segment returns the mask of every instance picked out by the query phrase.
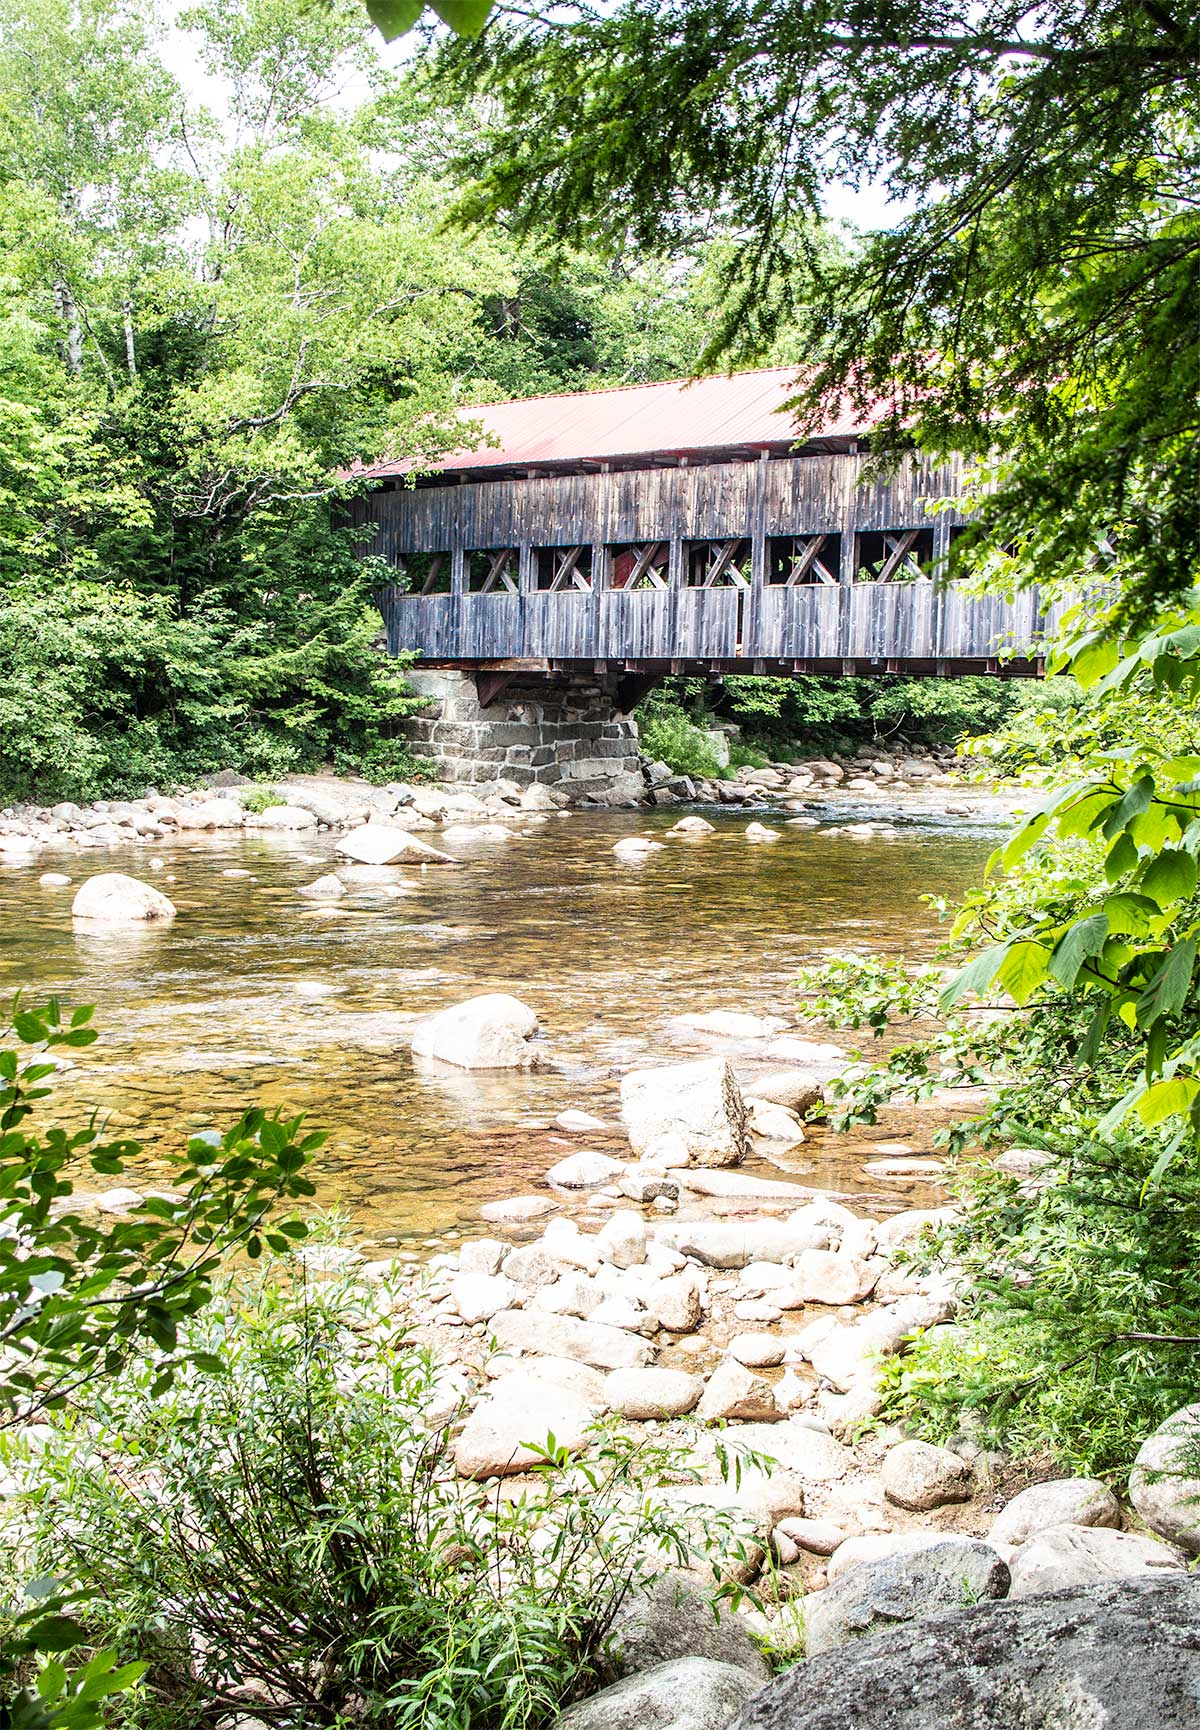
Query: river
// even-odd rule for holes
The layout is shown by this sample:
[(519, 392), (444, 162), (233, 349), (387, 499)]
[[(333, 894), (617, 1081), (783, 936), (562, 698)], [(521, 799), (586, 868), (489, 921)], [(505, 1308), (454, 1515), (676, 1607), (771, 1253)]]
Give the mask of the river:
[[(351, 892), (330, 912), (296, 893), (333, 862), (335, 836), (215, 835), (157, 848), (167, 869), (150, 876), (145, 849), (93, 853), (0, 870), (0, 992), (94, 1004), (101, 1038), (64, 1078), (58, 1112), (74, 1121), (93, 1108), (149, 1144), (141, 1178), (163, 1177), (162, 1149), (200, 1128), (226, 1127), (247, 1104), (304, 1113), (331, 1137), (314, 1167), (321, 1205), (343, 1207), (372, 1242), (418, 1246), (477, 1225), (481, 1201), (537, 1187), (550, 1164), (584, 1145), (628, 1157), (616, 1120), (619, 1076), (627, 1070), (722, 1051), (737, 1060), (755, 1049), (671, 1027), (680, 1014), (728, 1008), (795, 1018), (795, 971), (830, 954), (871, 949), (927, 958), (939, 931), (922, 895), (957, 895), (980, 869), (996, 838), (989, 828), (922, 823), (867, 840), (790, 828), (774, 844), (748, 845), (744, 825), (769, 813), (710, 814), (718, 832), (700, 841), (674, 839), (638, 866), (618, 862), (611, 846), (627, 833), (663, 835), (679, 811), (559, 814), (507, 844), (459, 845), (460, 869), (344, 871)], [(543, 1066), (530, 1073), (477, 1074), (413, 1064), (407, 1038), (417, 1017), (481, 991), (510, 991), (535, 1008), (543, 1024)], [(877, 1142), (901, 1132), (915, 1151), (928, 1151), (936, 1116), (922, 1111), (847, 1137), (817, 1127), (776, 1173), (859, 1194), (879, 1210), (936, 1200), (927, 1186), (880, 1184), (862, 1171)], [(96, 870), (125, 870), (167, 890), (179, 911), (170, 927), (101, 934), (71, 927), (71, 889), (40, 887), (40, 871), (61, 868), (79, 882)], [(592, 1111), (614, 1125), (611, 1133), (566, 1137), (551, 1120), (568, 1106)]]

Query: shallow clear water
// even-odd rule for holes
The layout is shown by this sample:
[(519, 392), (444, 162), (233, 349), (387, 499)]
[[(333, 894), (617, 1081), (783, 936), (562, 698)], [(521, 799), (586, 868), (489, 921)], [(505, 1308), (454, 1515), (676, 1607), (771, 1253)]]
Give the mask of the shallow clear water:
[[(757, 1047), (685, 1033), (668, 1025), (678, 1015), (727, 1007), (794, 1017), (796, 968), (835, 952), (867, 948), (927, 957), (938, 937), (923, 894), (957, 894), (979, 870), (995, 838), (986, 830), (912, 825), (893, 837), (862, 840), (792, 828), (776, 844), (748, 845), (742, 834), (751, 814), (714, 817), (719, 832), (699, 842), (675, 839), (641, 865), (620, 864), (610, 849), (623, 834), (662, 834), (679, 816), (677, 811), (558, 815), (505, 845), (456, 845), (460, 868), (345, 870), (353, 891), (330, 914), (296, 893), (333, 861), (335, 837), (217, 836), (162, 850), (167, 872), (150, 875), (145, 849), (49, 857), (33, 868), (0, 868), (0, 994), (95, 1003), (101, 1038), (63, 1082), (62, 1115), (103, 1108), (113, 1125), (148, 1140), (148, 1172), (162, 1175), (155, 1153), (199, 1127), (226, 1126), (248, 1103), (304, 1112), (331, 1137), (314, 1170), (321, 1203), (345, 1205), (374, 1240), (415, 1239), (477, 1223), (481, 1200), (534, 1188), (553, 1161), (584, 1145), (628, 1154), (619, 1131), (568, 1138), (550, 1120), (569, 1105), (591, 1110), (615, 1125), (619, 1076), (627, 1069), (719, 1051), (749, 1063)], [(406, 1047), (416, 1017), (481, 991), (512, 991), (540, 1015), (546, 1068), (487, 1076), (414, 1063)], [(922, 1112), (846, 1138), (818, 1128), (785, 1166), (811, 1184), (869, 1194), (880, 1208), (924, 1204), (932, 1194), (911, 1183), (883, 1187), (862, 1172), (875, 1140), (901, 1134), (915, 1151), (927, 1151), (937, 1116)], [(72, 930), (69, 889), (40, 888), (39, 871), (62, 868), (78, 882), (97, 870), (126, 870), (168, 890), (179, 910), (172, 926), (102, 934)], [(251, 871), (252, 879), (223, 877), (229, 867)]]

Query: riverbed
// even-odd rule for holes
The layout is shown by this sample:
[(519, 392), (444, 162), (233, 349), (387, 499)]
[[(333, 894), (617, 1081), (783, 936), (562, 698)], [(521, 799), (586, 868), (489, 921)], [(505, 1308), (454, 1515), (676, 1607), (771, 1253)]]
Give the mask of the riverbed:
[[(763, 1044), (702, 1036), (672, 1024), (679, 1015), (729, 1008), (796, 1020), (795, 972), (829, 955), (876, 950), (921, 959), (932, 957), (941, 931), (923, 896), (956, 896), (979, 872), (996, 839), (989, 826), (920, 821), (868, 839), (784, 826), (778, 842), (752, 846), (743, 833), (750, 818), (772, 822), (772, 812), (708, 813), (717, 832), (700, 840), (671, 839), (641, 864), (620, 863), (611, 848), (624, 835), (665, 836), (680, 811), (558, 813), (506, 843), (455, 844), (458, 868), (338, 868), (351, 892), (331, 909), (305, 901), (298, 890), (333, 865), (336, 835), (227, 833), (70, 859), (71, 887), (41, 887), (43, 864), (0, 869), (0, 993), (95, 1004), (100, 1040), (64, 1075), (59, 1113), (75, 1121), (93, 1109), (149, 1145), (141, 1180), (164, 1177), (162, 1152), (198, 1129), (228, 1126), (249, 1103), (304, 1114), (331, 1138), (314, 1165), (320, 1205), (344, 1209), (371, 1242), (414, 1246), (478, 1227), (481, 1202), (540, 1187), (548, 1166), (584, 1145), (628, 1156), (616, 1114), (622, 1072), (718, 1052), (752, 1067)], [(474, 1074), (413, 1061), (407, 1043), (417, 1018), (484, 990), (513, 992), (541, 1018), (540, 1066), (529, 1073)], [(858, 1197), (877, 1213), (939, 1199), (930, 1184), (882, 1181), (862, 1169), (899, 1135), (914, 1153), (929, 1152), (938, 1114), (912, 1111), (843, 1137), (817, 1126), (804, 1145), (773, 1161), (774, 1174)], [(69, 909), (76, 884), (97, 870), (126, 871), (168, 890), (179, 911), (171, 926), (105, 933), (73, 929)], [(569, 1106), (593, 1112), (614, 1127), (582, 1137), (562, 1134), (552, 1120)], [(846, 805), (822, 813), (832, 823), (863, 815)], [(166, 867), (150, 876), (151, 851)]]

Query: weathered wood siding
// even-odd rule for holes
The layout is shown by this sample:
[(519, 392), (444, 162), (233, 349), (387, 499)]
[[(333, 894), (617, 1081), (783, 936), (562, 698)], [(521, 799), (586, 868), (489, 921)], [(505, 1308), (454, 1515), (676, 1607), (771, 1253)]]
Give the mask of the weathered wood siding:
[[(375, 528), (364, 548), (401, 568), (412, 555), (443, 554), (451, 593), (407, 594), (402, 580), (380, 597), (391, 649), (439, 661), (512, 660), (670, 662), (985, 663), (1014, 649), (1035, 656), (1043, 627), (1035, 592), (1010, 603), (929, 580), (857, 581), (864, 562), (878, 564), (883, 536), (920, 529), (922, 560), (944, 561), (953, 528), (969, 519), (954, 503), (958, 471), (912, 456), (887, 480), (870, 477), (860, 456), (830, 455), (420, 487), (373, 493), (356, 504), (356, 519)], [(771, 547), (798, 545), (787, 537), (838, 536), (827, 545), (839, 581), (780, 582)], [(518, 591), (470, 592), (471, 554), (511, 548)], [(621, 548), (662, 548), (652, 567), (667, 587), (612, 587), (613, 563)], [(555, 563), (546, 549), (585, 548), (577, 566), (579, 586), (548, 593), (544, 574)], [(710, 552), (737, 541), (740, 556), (722, 567), (719, 587), (691, 586)]]

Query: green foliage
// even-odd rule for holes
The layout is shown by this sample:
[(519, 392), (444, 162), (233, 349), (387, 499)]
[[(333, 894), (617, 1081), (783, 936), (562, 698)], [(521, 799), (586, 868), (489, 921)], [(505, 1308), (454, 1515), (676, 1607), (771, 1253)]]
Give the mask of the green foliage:
[(677, 774), (707, 779), (719, 778), (725, 773), (704, 733), (670, 697), (655, 692), (638, 707), (639, 750), (647, 758), (664, 762)]
[[(146, 1672), (119, 1722), (177, 1730), (271, 1702), (282, 1722), (307, 1727), (363, 1722), (437, 1730), (524, 1730), (548, 1724), (562, 1704), (597, 1682), (613, 1617), (624, 1597), (663, 1565), (708, 1557), (716, 1568), (745, 1552), (737, 1520), (718, 1513), (698, 1536), (665, 1486), (690, 1476), (679, 1447), (648, 1435), (636, 1441), (611, 1424), (598, 1426), (589, 1452), (574, 1463), (552, 1438), (528, 1438), (540, 1454), (527, 1485), (511, 1497), (458, 1477), (451, 1455), (449, 1421), (430, 1423), (429, 1407), (447, 1402), (435, 1364), (387, 1313), (389, 1289), (307, 1281), (291, 1264), (226, 1289), (194, 1333), (195, 1367), (160, 1396), (144, 1373), (104, 1386), (83, 1417), (102, 1445), (82, 1445), (81, 1426), (66, 1424), (48, 1446), (27, 1496), (25, 1542), (84, 1593), (94, 1635), (137, 1652)], [(208, 1353), (221, 1364), (219, 1376), (203, 1368)]]
[[(323, 1136), (300, 1134), (300, 1125), (252, 1109), (226, 1134), (197, 1135), (171, 1169), (174, 1190), (148, 1195), (122, 1215), (96, 1214), (75, 1191), (75, 1175), (84, 1165), (102, 1179), (118, 1178), (144, 1151), (135, 1140), (106, 1138), (99, 1122), (72, 1131), (54, 1125), (37, 1134), (29, 1125), (51, 1094), (60, 1051), (84, 1048), (96, 1040), (89, 1007), (77, 1009), (66, 1022), (56, 1001), (33, 1011), (16, 1002), (0, 1062), (0, 1432), (22, 1437), (27, 1426), (123, 1374), (136, 1374), (153, 1398), (166, 1393), (182, 1364), (195, 1368), (216, 1361), (182, 1333), (211, 1297), (214, 1277), (233, 1251), (258, 1256), (264, 1244), (279, 1251), (305, 1234), (302, 1223), (271, 1218), (278, 1203), (313, 1194), (303, 1167)], [(140, 1677), (141, 1665), (117, 1667), (112, 1651), (97, 1650), (70, 1672), (57, 1655), (84, 1644), (84, 1631), (73, 1613), (75, 1595), (48, 1574), (21, 1583), (28, 1559), (19, 1548), (11, 1551), (0, 1589), (0, 1720), (15, 1730), (93, 1730), (105, 1720), (105, 1701)]]
[(241, 791), (237, 796), (244, 810), (256, 814), (282, 805), (286, 802), (269, 786), (258, 786)]
[[(1141, 600), (1178, 595), (1195, 580), (1200, 482), (1200, 329), (1193, 313), (1200, 284), (1200, 222), (1192, 195), (1199, 164), (1196, 96), (1200, 25), (1194, 9), (1052, 0), (1018, 30), (1002, 0), (986, 0), (962, 18), (927, 0), (854, 11), (800, 0), (627, 0), (566, 18), (550, 5), (505, 15), (476, 43), (449, 43), (440, 54), (441, 75), (455, 95), (482, 90), (492, 103), (488, 126), (463, 148), (476, 182), (461, 203), (474, 220), (501, 216), (520, 233), (550, 230), (566, 243), (681, 250), (710, 232), (715, 211), (733, 242), (725, 265), (724, 317), (714, 320), (707, 359), (757, 358), (798, 313), (808, 337), (799, 411), (804, 425), (821, 425), (853, 403), (888, 407), (874, 441), (891, 449), (915, 436), (930, 449), (965, 451), (990, 466), (992, 485), (979, 495), (992, 570), (1007, 581), (1072, 584), (1120, 551), (1122, 579)], [(894, 220), (843, 252), (823, 245), (818, 219), (844, 188), (869, 184), (898, 203)], [(994, 465), (1000, 443), (1015, 457)]]

